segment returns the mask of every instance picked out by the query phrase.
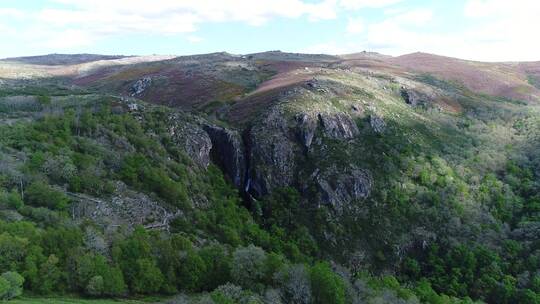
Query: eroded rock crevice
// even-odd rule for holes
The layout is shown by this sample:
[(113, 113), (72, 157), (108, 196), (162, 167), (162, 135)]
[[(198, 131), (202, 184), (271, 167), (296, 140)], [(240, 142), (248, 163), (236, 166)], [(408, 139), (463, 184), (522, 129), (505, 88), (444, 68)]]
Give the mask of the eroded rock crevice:
[(246, 155), (242, 138), (238, 132), (220, 127), (216, 126), (207, 125), (202, 128), (209, 134), (212, 145), (209, 154), (212, 161), (222, 169), (224, 173), (238, 189), (243, 189), (245, 181), (246, 161)]
[[(239, 191), (246, 200), (248, 206), (253, 199), (259, 199), (279, 188), (285, 187), (310, 188), (317, 189), (317, 204), (329, 205), (337, 211), (341, 210), (350, 202), (368, 197), (371, 191), (373, 182), (369, 172), (357, 167), (349, 167), (338, 170), (335, 166), (323, 170), (318, 168), (315, 178), (302, 178), (300, 161), (307, 157), (314, 145), (320, 145), (321, 140), (328, 138), (347, 141), (359, 136), (360, 132), (354, 120), (345, 113), (300, 113), (288, 119), (280, 109), (273, 108), (259, 123), (246, 127), (242, 132), (218, 126), (207, 124), (202, 125), (204, 137), (208, 138), (208, 144), (201, 145), (190, 153), (197, 159), (203, 159), (216, 164)], [(378, 118), (373, 118), (377, 131), (384, 131), (384, 122)], [(200, 155), (205, 153), (207, 157)]]

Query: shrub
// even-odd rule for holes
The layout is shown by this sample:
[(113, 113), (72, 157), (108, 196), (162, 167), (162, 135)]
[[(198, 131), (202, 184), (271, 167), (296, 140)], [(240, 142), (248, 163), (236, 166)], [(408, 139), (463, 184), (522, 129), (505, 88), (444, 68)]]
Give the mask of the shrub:
[(50, 209), (63, 210), (67, 207), (70, 201), (68, 197), (62, 192), (57, 190), (46, 184), (40, 181), (33, 183), (27, 188), (25, 198), (26, 202), (30, 205), (40, 207), (46, 207)]
[(286, 268), (277, 273), (275, 279), (280, 285), (281, 296), (286, 303), (297, 304), (307, 304), (311, 303), (311, 285), (309, 273), (304, 265), (294, 265)]
[(0, 277), (0, 299), (7, 300), (7, 295), (10, 288), (10, 284), (7, 280), (2, 277)]
[(345, 304), (345, 285), (341, 278), (333, 272), (329, 265), (325, 263), (317, 263), (311, 270), (311, 282), (314, 304)]
[(4, 205), (8, 207), (13, 209), (17, 209), (17, 210), (23, 206), (23, 202), (20, 196), (20, 195), (16, 189), (11, 190), (10, 192), (0, 191), (0, 206)]
[(104, 289), (104, 281), (102, 276), (95, 276), (90, 279), (90, 280), (85, 290), (87, 294), (88, 294), (92, 296), (99, 296), (103, 295)]
[(152, 259), (146, 258), (136, 260), (136, 265), (132, 265), (136, 268), (136, 274), (134, 279), (132, 283), (132, 288), (135, 293), (145, 294), (149, 294), (156, 293), (160, 290), (164, 281), (163, 275)]
[(192, 291), (196, 291), (201, 289), (202, 279), (206, 270), (205, 262), (199, 255), (192, 251), (190, 251), (181, 262), (180, 267), (179, 276), (180, 286), (184, 289)]
[(236, 249), (233, 255), (231, 274), (233, 281), (244, 288), (249, 289), (256, 289), (264, 277), (264, 271), (266, 256), (264, 250), (253, 245), (249, 245), (248, 247), (243, 247)]
[(17, 297), (21, 295), (23, 291), (23, 287), (24, 279), (19, 273), (15, 272), (6, 272), (1, 275), (0, 280), (0, 299), (6, 299), (8, 300)]

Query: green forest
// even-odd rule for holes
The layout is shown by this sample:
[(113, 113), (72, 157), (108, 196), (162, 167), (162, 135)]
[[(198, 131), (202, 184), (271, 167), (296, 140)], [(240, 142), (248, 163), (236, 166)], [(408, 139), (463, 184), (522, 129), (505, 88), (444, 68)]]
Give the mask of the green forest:
[[(525, 163), (508, 160), (504, 170), (474, 176), (464, 168), (456, 168), (437, 155), (418, 153), (406, 146), (391, 161), (393, 169), (404, 173), (402, 183), (409, 185), (406, 190), (389, 187), (374, 198), (390, 205), (381, 215), (375, 209), (370, 216), (373, 220), (338, 228), (324, 217), (324, 208), (306, 216), (298, 191), (293, 188), (284, 188), (266, 197), (255, 206), (247, 206), (218, 168), (212, 165), (205, 171), (195, 168), (188, 157), (171, 142), (163, 123), (170, 110), (158, 107), (137, 117), (117, 110), (107, 101), (98, 101), (76, 108), (66, 107), (61, 115), (46, 114), (34, 121), (0, 126), (0, 147), (2, 171), (0, 175), (0, 298), (8, 300), (22, 295), (41, 296), (75, 294), (87, 298), (135, 298), (146, 295), (171, 296), (175, 302), (220, 303), (471, 303), (479, 299), (490, 303), (540, 303), (540, 275), (531, 270), (540, 268), (540, 244), (532, 235), (540, 209), (540, 199), (535, 178), (537, 158)], [(458, 238), (441, 238), (411, 249), (406, 256), (398, 260), (382, 246), (373, 265), (363, 265), (360, 257), (355, 264), (345, 267), (328, 259), (329, 250), (316, 237), (321, 229), (352, 229), (337, 234), (378, 232), (399, 227), (376, 218), (399, 218), (405, 221), (443, 221), (454, 213), (465, 214), (468, 200), (479, 201), (494, 217), (490, 231), (500, 232), (511, 227), (519, 227), (520, 235), (497, 240), (496, 247), (483, 245), (481, 240), (462, 241)], [(140, 225), (130, 229), (120, 227), (111, 233), (89, 220), (77, 222), (72, 219), (72, 198), (69, 193), (78, 192), (98, 197), (111, 195), (117, 180), (182, 210), (184, 217), (173, 220), (170, 231), (149, 230)], [(192, 195), (203, 195), (209, 200), (204, 208), (195, 208), (187, 202)], [(398, 271), (392, 275), (378, 272), (388, 262), (397, 263)], [(391, 231), (375, 238), (383, 240), (397, 234)], [(443, 205), (449, 214), (430, 213)], [(471, 178), (477, 178), (478, 187), (471, 187)], [(465, 227), (481, 231), (484, 227)], [(525, 131), (527, 120), (519, 128)]]

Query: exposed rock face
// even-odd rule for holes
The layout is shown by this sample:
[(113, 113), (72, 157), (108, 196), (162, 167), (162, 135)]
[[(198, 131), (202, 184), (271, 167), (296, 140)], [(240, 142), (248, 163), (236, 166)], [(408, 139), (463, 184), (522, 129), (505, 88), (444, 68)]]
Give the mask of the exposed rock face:
[(296, 125), (297, 130), (297, 134), (301, 143), (305, 148), (309, 148), (311, 146), (315, 133), (317, 126), (317, 119), (305, 113), (301, 113), (296, 115), (297, 127)]
[(260, 197), (268, 193), (273, 189), (280, 187), (290, 186), (292, 184), (295, 168), (294, 156), (299, 152), (294, 150), (293, 141), (289, 139), (289, 127), (286, 119), (281, 110), (274, 108), (268, 114), (261, 123), (251, 129), (248, 139), (250, 168), (248, 174), (248, 180), (246, 186), (247, 191), (256, 197)]
[(349, 139), (354, 137), (358, 135), (359, 133), (358, 127), (351, 117), (346, 114), (342, 113), (330, 114), (323, 113), (319, 113), (318, 116), (320, 124), (326, 136), (337, 139)]
[(400, 92), (402, 97), (406, 103), (412, 106), (425, 105), (427, 102), (427, 98), (420, 93), (415, 90), (403, 87), (402, 87)]
[[(299, 162), (308, 157), (310, 147), (321, 144), (325, 138), (341, 140), (349, 140), (360, 134), (355, 122), (348, 114), (337, 111), (333, 113), (308, 113), (302, 112), (293, 116), (287, 115), (282, 107), (274, 106), (242, 135), (237, 131), (209, 124), (201, 120), (189, 120), (180, 113), (172, 114), (169, 118), (169, 132), (174, 142), (185, 151), (200, 166), (207, 167), (211, 161), (220, 167), (224, 173), (239, 190), (248, 194), (255, 198), (260, 198), (278, 188), (285, 187), (298, 187), (303, 188), (315, 186), (317, 193), (316, 203), (332, 205), (335, 210), (339, 211), (350, 202), (367, 197), (372, 189), (372, 179), (367, 171), (354, 167), (347, 167), (339, 170), (335, 167), (318, 169), (311, 179), (299, 180), (300, 172)], [(385, 124), (381, 117), (372, 116), (372, 125), (377, 132), (383, 132)], [(315, 141), (316, 136), (320, 137)]]
[(200, 125), (186, 121), (185, 117), (177, 113), (169, 116), (168, 131), (173, 141), (185, 150), (189, 157), (197, 164), (205, 168), (210, 164), (210, 151), (212, 147), (212, 143), (208, 133), (203, 130)]
[(370, 117), (370, 125), (374, 132), (378, 134), (382, 134), (385, 130), (386, 128), (386, 124), (382, 117), (379, 116), (375, 114), (371, 114)]
[(68, 193), (72, 199), (71, 210), (71, 214), (74, 219), (81, 219), (90, 218), (100, 225), (111, 229), (120, 225), (125, 225), (129, 227), (133, 227), (137, 225), (143, 225), (147, 228), (152, 229), (168, 229), (170, 220), (178, 215), (163, 208), (161, 203), (152, 199), (143, 193), (130, 190), (126, 185), (121, 182), (117, 182), (113, 197), (106, 199), (98, 199), (82, 194)]
[(131, 90), (131, 96), (140, 96), (151, 84), (152, 83), (152, 79), (149, 77), (145, 77), (143, 78), (138, 80), (132, 85)]
[(338, 170), (335, 166), (324, 172), (315, 172), (315, 180), (319, 190), (321, 202), (331, 205), (336, 211), (342, 211), (344, 206), (354, 200), (361, 199), (368, 197), (371, 191), (373, 182), (369, 172), (366, 171), (353, 166)]
[(244, 184), (244, 179), (246, 167), (245, 153), (241, 136), (238, 132), (215, 126), (205, 125), (204, 129), (208, 134), (211, 140), (212, 146), (210, 153), (211, 159), (222, 168), (226, 176), (228, 176), (237, 188), (242, 188)]

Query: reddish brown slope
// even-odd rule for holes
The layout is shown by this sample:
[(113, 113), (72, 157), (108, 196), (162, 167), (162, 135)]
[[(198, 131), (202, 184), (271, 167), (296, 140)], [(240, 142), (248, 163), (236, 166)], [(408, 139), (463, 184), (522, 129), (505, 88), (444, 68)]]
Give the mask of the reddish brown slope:
[(423, 53), (415, 53), (387, 59), (386, 62), (403, 68), (410, 72), (419, 73), (428, 73), (440, 78), (447, 80), (459, 82), (469, 89), (476, 92), (505, 97), (513, 99), (531, 100), (538, 100), (540, 95), (540, 91), (529, 83), (527, 76), (520, 64), (516, 63), (488, 63), (462, 60), (453, 58)]

